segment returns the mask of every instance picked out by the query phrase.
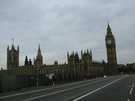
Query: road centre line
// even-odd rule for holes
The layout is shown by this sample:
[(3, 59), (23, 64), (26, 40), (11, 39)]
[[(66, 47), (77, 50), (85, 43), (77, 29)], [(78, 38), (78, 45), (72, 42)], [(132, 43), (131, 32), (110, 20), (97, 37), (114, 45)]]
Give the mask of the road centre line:
[(130, 99), (127, 99), (127, 101), (130, 101)]
[(130, 95), (132, 95), (133, 90), (133, 86), (130, 90)]
[(100, 90), (102, 90), (102, 89), (111, 85), (127, 77), (128, 76), (124, 77), (123, 77), (119, 79), (117, 79), (105, 85), (94, 90), (79, 97), (74, 99), (74, 100), (71, 101), (78, 101), (89, 95), (90, 95)]

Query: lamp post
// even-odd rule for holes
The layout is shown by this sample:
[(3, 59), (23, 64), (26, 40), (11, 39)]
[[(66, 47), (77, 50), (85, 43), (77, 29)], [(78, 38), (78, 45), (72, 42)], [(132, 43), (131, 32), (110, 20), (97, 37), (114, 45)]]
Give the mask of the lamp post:
[(38, 72), (38, 68), (36, 66), (36, 87), (39, 87), (39, 81)]

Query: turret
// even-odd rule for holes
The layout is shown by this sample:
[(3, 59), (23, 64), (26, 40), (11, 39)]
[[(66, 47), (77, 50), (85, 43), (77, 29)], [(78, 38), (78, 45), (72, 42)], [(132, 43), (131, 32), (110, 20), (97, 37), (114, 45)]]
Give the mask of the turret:
[(40, 46), (40, 44), (38, 48), (38, 52), (37, 56), (42, 56)]
[(11, 69), (15, 68), (19, 66), (19, 45), (16, 50), (14, 44), (13, 43), (10, 50), (9, 45), (7, 47), (7, 69)]
[(28, 57), (26, 55), (25, 60), (25, 66), (29, 65), (28, 64)]
[(30, 66), (32, 66), (32, 62), (30, 58), (28, 64)]
[(69, 52), (67, 52), (67, 60), (69, 60)]
[(34, 64), (37, 66), (42, 66), (43, 64), (43, 57), (41, 52), (40, 45), (39, 45), (36, 58)]

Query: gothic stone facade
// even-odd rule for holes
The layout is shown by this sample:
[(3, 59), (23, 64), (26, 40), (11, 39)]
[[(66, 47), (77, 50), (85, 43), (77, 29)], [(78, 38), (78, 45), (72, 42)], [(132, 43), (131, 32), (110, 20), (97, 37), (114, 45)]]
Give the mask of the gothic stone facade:
[(12, 49), (7, 48), (7, 71), (9, 76), (11, 75), (15, 75), (17, 82), (19, 85), (20, 86), (16, 86), (21, 88), (23, 87), (34, 86), (43, 85), (49, 82), (50, 79), (57, 82), (69, 81), (74, 80), (72, 81), (85, 79), (100, 76), (104, 76), (102, 75), (108, 74), (110, 75), (113, 71), (113, 69), (109, 66), (112, 64), (116, 66), (117, 62), (116, 53), (116, 49), (115, 40), (110, 27), (108, 24), (107, 30), (107, 34), (105, 40), (106, 41), (107, 57), (108, 62), (107, 65), (104, 61), (103, 63), (95, 62), (92, 59), (92, 51), (90, 50), (81, 51), (81, 57), (78, 56), (80, 55), (76, 52), (70, 53), (72, 54), (67, 53), (67, 63), (63, 64), (58, 64), (58, 62), (55, 62), (54, 65), (44, 65), (43, 62), (43, 57), (41, 51), (40, 46), (39, 46), (36, 58), (34, 58), (34, 62), (32, 64), (32, 60), (30, 59), (26, 56), (24, 64), (24, 66), (19, 66), (19, 48), (18, 46), (16, 50), (13, 44), (11, 48)]

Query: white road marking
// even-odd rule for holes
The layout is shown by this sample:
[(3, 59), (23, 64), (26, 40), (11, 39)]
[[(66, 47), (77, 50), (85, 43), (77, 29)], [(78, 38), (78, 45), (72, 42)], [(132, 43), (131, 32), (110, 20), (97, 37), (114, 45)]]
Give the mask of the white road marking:
[(132, 95), (133, 90), (133, 86), (130, 90), (130, 95)]
[(92, 91), (88, 93), (77, 98), (72, 101), (77, 101), (82, 99), (83, 98), (96, 92), (100, 90), (113, 84), (127, 77), (123, 77), (119, 79), (117, 79), (103, 86)]
[(30, 91), (20, 93), (16, 94), (13, 94), (5, 96), (1, 96), (0, 99), (3, 99), (12, 97), (21, 95), (34, 93), (42, 91), (49, 89), (50, 88), (45, 88), (47, 89), (42, 89)]
[(127, 101), (130, 101), (130, 99), (127, 99)]
[(94, 82), (90, 83), (77, 86), (70, 88), (62, 90), (57, 91), (50, 93), (49, 93), (45, 95), (36, 96), (34, 97), (23, 100), (24, 101), (30, 101), (34, 100), (45, 97), (53, 95), (64, 92), (68, 91), (82, 87), (92, 84), (97, 83), (105, 80), (101, 80)]
[[(46, 90), (54, 89), (54, 88), (60, 88), (60, 87), (64, 87), (65, 86), (66, 87), (66, 86), (71, 86), (77, 84), (88, 82), (91, 81), (91, 82), (96, 81), (96, 79), (88, 80), (87, 81), (79, 81), (79, 82), (74, 82), (74, 83), (64, 84), (64, 85), (60, 85), (52, 88), (53, 87), (45, 88), (45, 89), (38, 89), (39, 90), (25, 91), (26, 92), (16, 93), (16, 94), (11, 94), (11, 95), (1, 96), (0, 99), (10, 98), (11, 97), (19, 96), (19, 95), (32, 94), (32, 93), (38, 93), (38, 92), (41, 92)], [(98, 79), (97, 80), (98, 80)], [(100, 80), (100, 79), (99, 79)], [(102, 79), (101, 80), (102, 80)], [(103, 79), (104, 80), (104, 79)], [(98, 82), (98, 81), (97, 82)]]

